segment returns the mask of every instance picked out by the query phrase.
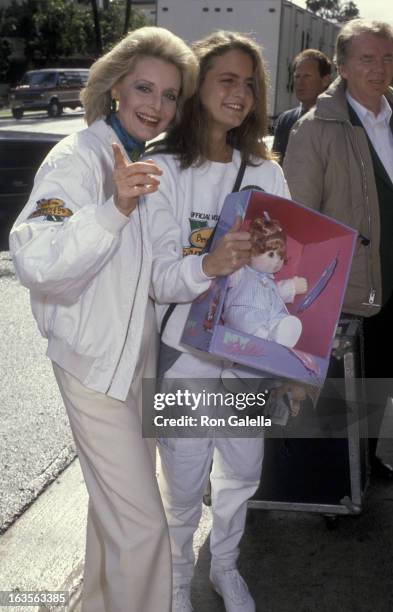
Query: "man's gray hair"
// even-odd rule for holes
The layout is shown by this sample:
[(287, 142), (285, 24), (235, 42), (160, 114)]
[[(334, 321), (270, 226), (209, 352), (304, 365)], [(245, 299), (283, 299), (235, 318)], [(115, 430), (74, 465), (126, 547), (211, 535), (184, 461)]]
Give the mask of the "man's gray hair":
[(364, 33), (368, 33), (388, 39), (393, 42), (393, 28), (387, 23), (380, 21), (370, 21), (363, 19), (354, 19), (344, 24), (344, 25), (341, 29), (336, 41), (335, 58), (337, 66), (345, 64), (348, 56), (348, 52), (353, 39), (358, 36)]

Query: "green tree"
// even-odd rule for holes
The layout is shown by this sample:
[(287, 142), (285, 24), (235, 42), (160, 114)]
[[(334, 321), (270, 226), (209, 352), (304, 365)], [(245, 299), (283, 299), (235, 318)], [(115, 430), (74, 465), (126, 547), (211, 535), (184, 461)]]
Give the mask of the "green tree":
[(124, 30), (125, 26), (125, 17), (126, 9), (125, 0), (114, 0), (109, 3), (107, 9), (103, 8), (100, 12), (100, 18), (102, 34), (102, 47), (104, 52), (108, 51), (111, 47), (123, 37), (126, 32), (146, 25), (146, 20), (144, 14), (132, 8), (130, 15), (130, 20), (129, 25), (126, 31)]
[(87, 33), (90, 26), (90, 17), (85, 8), (69, 0), (38, 0), (38, 10), (33, 17), (34, 34), (31, 39), (27, 41), (27, 47), (35, 57), (40, 56), (47, 60), (56, 60), (60, 57), (68, 57), (75, 54), (84, 55), (88, 53), (88, 38)]
[[(95, 0), (88, 0), (84, 3), (77, 3), (72, 0), (24, 0), (20, 5), (13, 0), (12, 4), (0, 15), (0, 36), (5, 37), (19, 37), (25, 39), (25, 54), (27, 62), (30, 66), (55, 64), (62, 58), (73, 56), (84, 56), (93, 60), (113, 46), (124, 34), (126, 10), (126, 0), (105, 0), (103, 7), (99, 8)], [(133, 9), (129, 15), (131, 29), (143, 26), (146, 21), (143, 14)], [(7, 50), (5, 44), (0, 56), (5, 60)], [(91, 8), (91, 4), (95, 2), (95, 14)]]
[(69, 0), (25, 0), (19, 5), (15, 1), (8, 7), (3, 26), (3, 32), (6, 36), (23, 38), (25, 42), (25, 55), (28, 63), (33, 64), (39, 60), (43, 64), (55, 61), (60, 57), (68, 57), (72, 55), (88, 55), (91, 47), (91, 16), (88, 9)]
[(360, 14), (358, 9), (355, 3), (352, 0), (348, 2), (345, 2), (342, 8), (339, 21), (343, 22), (348, 21), (352, 19), (359, 18)]
[(97, 4), (97, 0), (89, 0), (94, 18), (94, 27), (97, 55), (101, 55), (102, 51), (106, 51), (125, 34), (130, 30), (146, 25), (146, 21), (144, 14), (132, 7), (132, 0), (104, 0), (102, 8), (98, 9)]
[(351, 0), (343, 3), (341, 0), (306, 0), (306, 5), (307, 9), (328, 20), (339, 22), (343, 22), (360, 17), (359, 11), (355, 3)]
[(102, 36), (100, 20), (99, 11), (98, 7), (97, 0), (91, 0), (91, 5), (93, 18), (95, 37), (95, 45), (98, 56), (102, 54)]
[(7, 39), (1, 39), (0, 42), (0, 81), (4, 81), (10, 65), (11, 46)]

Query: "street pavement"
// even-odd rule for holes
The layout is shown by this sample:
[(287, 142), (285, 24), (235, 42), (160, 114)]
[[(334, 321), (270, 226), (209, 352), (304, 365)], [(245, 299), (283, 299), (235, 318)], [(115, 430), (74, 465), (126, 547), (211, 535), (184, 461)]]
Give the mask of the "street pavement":
[(40, 336), (30, 310), (29, 292), (16, 281), (8, 252), (0, 252), (0, 335), (1, 339), (0, 362), (1, 381), (0, 394), (0, 534), (8, 527), (56, 477), (72, 460), (75, 454), (71, 435), (59, 392), (55, 383), (49, 360), (45, 357), (46, 341)]
[[(307, 512), (292, 512), (257, 510), (249, 511), (248, 523), (240, 548), (239, 568), (255, 599), (257, 612), (393, 612), (393, 571), (392, 548), (393, 526), (393, 483), (374, 482), (369, 487), (364, 501), (363, 512), (358, 516), (341, 517), (335, 530), (329, 530), (321, 515)], [(211, 523), (210, 509), (204, 507), (203, 515), (194, 543), (197, 559), (192, 588), (192, 601), (195, 612), (225, 612), (222, 600), (212, 589), (209, 583), (210, 554), (209, 549), (209, 534)], [(384, 455), (393, 460), (392, 445), (385, 441)], [(79, 590), (71, 612), (81, 612), (80, 595)]]
[(44, 113), (32, 115), (26, 115), (20, 120), (16, 120), (12, 118), (6, 118), (0, 119), (0, 130), (25, 131), (31, 132), (67, 135), (75, 131), (78, 131), (86, 126), (81, 110), (66, 110), (65, 113), (56, 119), (50, 118)]

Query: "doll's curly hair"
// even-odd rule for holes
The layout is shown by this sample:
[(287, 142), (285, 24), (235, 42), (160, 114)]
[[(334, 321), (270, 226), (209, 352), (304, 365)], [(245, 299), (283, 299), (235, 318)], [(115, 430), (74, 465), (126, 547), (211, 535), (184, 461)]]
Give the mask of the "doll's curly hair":
[(251, 256), (257, 256), (269, 251), (277, 251), (279, 255), (284, 261), (285, 264), (287, 261), (286, 235), (278, 220), (268, 219), (264, 217), (259, 217), (252, 220), (249, 230), (251, 237)]

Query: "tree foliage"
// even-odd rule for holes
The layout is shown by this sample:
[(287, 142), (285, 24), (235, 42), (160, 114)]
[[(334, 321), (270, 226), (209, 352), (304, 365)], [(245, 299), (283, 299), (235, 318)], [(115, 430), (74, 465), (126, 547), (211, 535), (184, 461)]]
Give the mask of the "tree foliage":
[(337, 22), (345, 22), (355, 18), (359, 18), (360, 16), (359, 11), (356, 5), (352, 0), (344, 2), (340, 0), (306, 0), (306, 5), (307, 9), (326, 19)]
[(89, 50), (89, 15), (78, 5), (68, 0), (39, 0), (40, 10), (33, 16), (34, 32), (35, 36), (27, 44), (29, 55), (43, 57), (47, 59), (56, 60), (60, 57), (70, 57), (76, 50), (78, 54), (87, 54)]
[[(126, 13), (126, 4), (130, 0), (121, 0), (105, 1), (101, 8), (96, 5), (95, 19), (92, 8), (93, 0), (88, 0), (84, 3), (78, 3), (73, 0), (25, 0), (18, 4), (13, 0), (12, 4), (4, 10), (0, 24), (0, 37), (6, 37), (10, 40), (16, 36), (25, 40), (25, 56), (29, 65), (49, 65), (57, 62), (59, 58), (76, 57), (85, 57), (93, 60), (113, 46), (123, 35)], [(142, 13), (132, 10), (129, 14), (130, 30), (145, 25), (145, 19)]]
[(122, 38), (126, 32), (146, 25), (146, 20), (142, 12), (132, 9), (130, 13), (128, 26), (125, 32), (126, 0), (113, 0), (108, 5), (107, 9), (100, 12), (100, 16), (102, 35), (102, 43), (103, 51), (109, 50), (113, 45), (116, 42)]
[(0, 81), (2, 81), (7, 73), (10, 66), (11, 45), (5, 38), (0, 41)]

